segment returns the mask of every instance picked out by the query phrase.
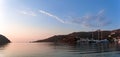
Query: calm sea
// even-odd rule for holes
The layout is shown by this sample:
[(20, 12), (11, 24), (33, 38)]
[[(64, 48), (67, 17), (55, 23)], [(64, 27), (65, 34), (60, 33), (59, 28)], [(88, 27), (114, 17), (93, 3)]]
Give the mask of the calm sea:
[(62, 44), (48, 43), (9, 43), (11, 44), (1, 45), (0, 46), (0, 57), (120, 57), (120, 50), (119, 52), (120, 48), (120, 45), (118, 44), (89, 44), (91, 45), (87, 44), (83, 44), (69, 45)]

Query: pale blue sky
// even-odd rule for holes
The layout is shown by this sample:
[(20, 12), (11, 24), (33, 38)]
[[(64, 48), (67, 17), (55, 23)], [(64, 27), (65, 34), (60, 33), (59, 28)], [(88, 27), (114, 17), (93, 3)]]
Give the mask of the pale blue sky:
[[(17, 42), (17, 41), (20, 42), (30, 41), (40, 39), (46, 38), (53, 35), (58, 34), (67, 34), (72, 32), (83, 31), (91, 31), (92, 29), (96, 30), (99, 28), (103, 30), (111, 29), (109, 30), (115, 29), (119, 29), (120, 27), (120, 19), (119, 15), (120, 11), (120, 1), (118, 0), (3, 0), (4, 3), (2, 9), (3, 9), (2, 11), (4, 16), (3, 18), (4, 20), (1, 19), (2, 23), (0, 24), (3, 25), (3, 28), (1, 28), (1, 34), (5, 34), (6, 35), (14, 41)], [(24, 38), (27, 40), (20, 40)], [(17, 34), (17, 36), (14, 35)], [(18, 40), (13, 40), (16, 39)], [(28, 36), (29, 34), (29, 38)], [(101, 26), (98, 26), (99, 25)], [(21, 37), (22, 36), (24, 37)]]

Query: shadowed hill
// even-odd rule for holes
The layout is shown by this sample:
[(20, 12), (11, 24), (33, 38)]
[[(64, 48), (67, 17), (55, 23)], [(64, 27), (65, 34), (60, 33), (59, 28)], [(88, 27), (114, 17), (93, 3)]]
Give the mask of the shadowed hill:
[(43, 40), (38, 40), (33, 42), (58, 42), (64, 38), (65, 38), (65, 35), (57, 35), (53, 36)]
[(2, 35), (0, 35), (0, 44), (6, 44), (11, 42), (9, 39)]
[[(109, 39), (109, 40), (112, 40), (113, 38), (120, 38), (120, 29), (117, 29), (117, 30), (111, 30), (111, 31), (107, 31), (106, 29), (105, 31), (99, 31), (98, 29), (97, 31), (91, 31), (91, 32), (74, 32), (67, 35), (56, 35), (43, 40), (37, 40), (37, 41), (33, 41), (33, 42), (64, 42), (64, 43), (75, 43), (76, 42), (76, 40), (79, 40), (81, 38), (81, 39)], [(114, 35), (111, 35), (111, 33), (115, 32), (115, 34)], [(98, 33), (99, 33), (99, 37), (98, 37)], [(111, 35), (111, 37), (108, 36)], [(94, 35), (92, 36), (92, 34)], [(98, 31), (99, 31), (99, 32)], [(78, 38), (78, 39), (77, 39)]]

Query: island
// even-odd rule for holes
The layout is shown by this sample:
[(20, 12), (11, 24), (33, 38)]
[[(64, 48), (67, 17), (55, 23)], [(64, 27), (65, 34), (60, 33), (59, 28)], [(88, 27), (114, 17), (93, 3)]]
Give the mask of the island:
[(3, 35), (0, 34), (0, 45), (10, 43), (11, 42), (8, 38)]

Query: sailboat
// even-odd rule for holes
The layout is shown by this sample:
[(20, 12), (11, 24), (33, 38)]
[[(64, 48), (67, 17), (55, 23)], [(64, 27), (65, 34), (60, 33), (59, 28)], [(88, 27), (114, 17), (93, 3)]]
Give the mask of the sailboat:
[(90, 42), (88, 43), (106, 43), (110, 42), (106, 39), (102, 39), (103, 37), (102, 36), (102, 32), (99, 28), (98, 33), (98, 39), (94, 40), (93, 38), (94, 36), (92, 31), (92, 39), (88, 41)]

